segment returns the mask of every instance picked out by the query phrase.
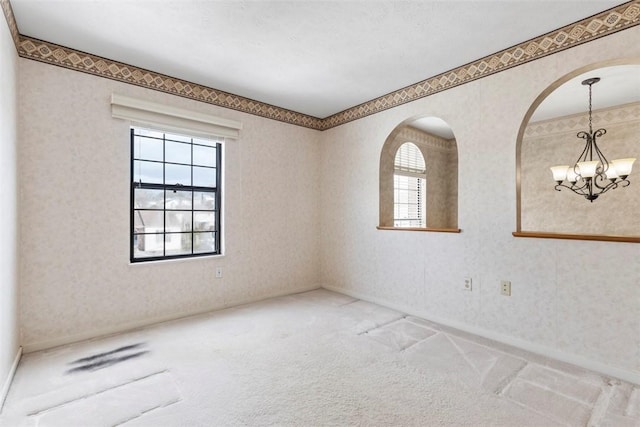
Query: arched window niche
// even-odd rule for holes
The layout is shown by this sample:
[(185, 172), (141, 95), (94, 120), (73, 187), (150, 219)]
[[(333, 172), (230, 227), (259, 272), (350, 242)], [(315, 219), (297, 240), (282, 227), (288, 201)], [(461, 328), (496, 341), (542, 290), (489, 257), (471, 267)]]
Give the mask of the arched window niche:
[(389, 230), (458, 232), (458, 157), (457, 146), (454, 135), (449, 125), (438, 117), (424, 117), (404, 121), (394, 129), (386, 139), (381, 151), (379, 176), (380, 180), (380, 219), (378, 229)]
[[(593, 64), (579, 69), (557, 80), (537, 97), (527, 112), (521, 125), (516, 146), (517, 230), (512, 234), (517, 237), (527, 237), (611, 241), (640, 243), (640, 223), (637, 219), (637, 213), (640, 208), (640, 83), (640, 59)], [(607, 133), (597, 138), (597, 145), (610, 163), (614, 159), (634, 157), (638, 158), (629, 177), (630, 185), (609, 190), (592, 201), (562, 186), (558, 192), (550, 167), (558, 165), (574, 165), (585, 147), (586, 140), (576, 136), (581, 131), (589, 132), (589, 87), (581, 82), (599, 76), (600, 81), (592, 85), (592, 130), (605, 128)], [(566, 178), (562, 185), (571, 185)]]

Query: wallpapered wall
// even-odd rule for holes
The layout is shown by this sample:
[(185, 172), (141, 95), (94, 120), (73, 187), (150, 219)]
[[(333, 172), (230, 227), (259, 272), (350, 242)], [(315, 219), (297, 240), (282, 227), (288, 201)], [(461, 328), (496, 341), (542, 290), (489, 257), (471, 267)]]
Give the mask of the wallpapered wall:
[[(637, 376), (640, 372), (640, 244), (513, 238), (516, 218), (515, 175), (516, 138), (524, 116), (535, 98), (555, 80), (594, 61), (634, 56), (640, 59), (640, 26), (639, 26), (321, 133), (23, 59), (19, 60), (20, 120), (19, 166), (21, 183), (20, 257), (22, 342), (28, 351), (137, 325), (315, 287), (319, 284), (553, 355), (565, 355)], [(226, 257), (129, 266), (129, 158), (128, 123), (110, 118), (109, 97), (114, 92), (243, 121), (240, 140), (226, 144)], [(452, 126), (458, 147), (458, 223), (461, 234), (378, 231), (379, 163), (382, 144), (398, 123), (417, 116), (439, 116)], [(512, 297), (500, 296), (498, 288), (500, 280), (512, 280)], [(462, 278), (473, 277), (473, 292), (462, 291)], [(224, 266), (224, 279), (214, 279), (216, 266)]]
[[(319, 132), (209, 105), (20, 58), (20, 144), (21, 204), (20, 251), (22, 343), (28, 351), (137, 325), (318, 287), (319, 265), (318, 225), (319, 221), (315, 190), (319, 179)], [(110, 98), (113, 92), (240, 121), (245, 125), (238, 140), (225, 143), (225, 206), (224, 219), (226, 256), (136, 265), (129, 265), (129, 187), (130, 163), (129, 122), (111, 117)], [(215, 279), (215, 269), (223, 266), (223, 279)]]
[(18, 287), (17, 264), (17, 137), (17, 102), (16, 98), (17, 76), (17, 64), (18, 60), (13, 41), (5, 21), (2, 19), (0, 26), (0, 186), (0, 225), (3, 231), (0, 241), (0, 408), (3, 400), (3, 389), (18, 350)]
[[(534, 100), (550, 85), (565, 75), (594, 62), (633, 57), (640, 58), (640, 26), (538, 60), (324, 132), (321, 155), (322, 206), (330, 206), (321, 216), (322, 283), (326, 287), (386, 304), (439, 321), (559, 357), (583, 360), (599, 368), (619, 369), (640, 380), (640, 245), (625, 243), (514, 238), (511, 233), (516, 230), (516, 142), (523, 119)], [(385, 139), (400, 122), (420, 116), (439, 116), (452, 127), (458, 147), (459, 171), (458, 225), (463, 231), (459, 234), (375, 230), (378, 219), (378, 161)], [(501, 296), (499, 290), (500, 279), (512, 281), (512, 297)], [(473, 278), (473, 292), (463, 291), (463, 277)]]
[[(559, 192), (548, 190), (555, 185), (549, 167), (562, 164), (572, 165), (582, 151), (585, 141), (576, 137), (576, 132), (588, 129), (588, 117), (586, 113), (529, 124), (525, 130), (521, 154), (522, 182), (521, 186), (522, 208), (522, 230), (535, 231), (586, 234), (640, 235), (640, 221), (637, 217), (637, 210), (640, 205), (640, 188), (637, 171), (632, 172), (630, 180), (634, 183), (623, 189), (619, 188), (602, 195), (592, 203), (566, 189)], [(640, 133), (640, 102), (593, 112), (594, 130), (605, 127), (607, 132), (597, 143), (609, 160), (630, 157), (640, 158), (640, 145), (637, 137)]]

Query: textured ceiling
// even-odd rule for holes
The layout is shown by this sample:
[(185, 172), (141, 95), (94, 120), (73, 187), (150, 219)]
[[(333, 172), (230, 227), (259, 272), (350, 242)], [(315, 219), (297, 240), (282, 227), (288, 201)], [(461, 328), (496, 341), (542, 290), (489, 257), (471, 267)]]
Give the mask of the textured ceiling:
[(20, 33), (33, 37), (211, 87), (280, 107), (322, 118), (569, 24), (622, 3), (609, 0), (549, 1), (542, 0), (410, 1), (303, 1), (105, 0), (10, 0)]
[(640, 64), (633, 65), (622, 65), (606, 67), (584, 73), (571, 79), (563, 84), (547, 96), (537, 108), (531, 119), (532, 122), (544, 120), (567, 115), (585, 112), (588, 110), (588, 103), (589, 91), (588, 86), (581, 85), (583, 80), (593, 77), (600, 77), (600, 81), (592, 86), (592, 102), (594, 110), (625, 104), (640, 102)]

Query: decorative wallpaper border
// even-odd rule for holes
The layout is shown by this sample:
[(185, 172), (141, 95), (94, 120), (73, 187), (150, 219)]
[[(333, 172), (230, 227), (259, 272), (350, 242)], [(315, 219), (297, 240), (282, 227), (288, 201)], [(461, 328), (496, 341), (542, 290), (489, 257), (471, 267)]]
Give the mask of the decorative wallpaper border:
[[(588, 117), (586, 112), (561, 117), (534, 122), (529, 123), (525, 130), (524, 138), (532, 138), (570, 132), (575, 132), (588, 130)], [(596, 129), (616, 124), (634, 122), (640, 121), (640, 102), (626, 104), (597, 110), (593, 110), (593, 128)]]
[(640, 0), (633, 0), (575, 23), (438, 75), (322, 119), (264, 103), (216, 89), (164, 75), (19, 34), (9, 0), (0, 0), (1, 5), (16, 45), (19, 56), (38, 61), (160, 91), (259, 116), (317, 130), (326, 130), (487, 76), (640, 24)]
[(445, 151), (457, 151), (457, 147), (455, 139), (448, 140), (431, 134), (409, 125), (405, 125), (394, 138), (399, 139), (405, 139), (408, 141), (416, 141), (426, 145), (433, 149)]
[(210, 104), (301, 126), (314, 129), (322, 129), (321, 119), (264, 103), (209, 87), (182, 80), (158, 73), (54, 44), (25, 36), (21, 35), (17, 53), (22, 57), (98, 76), (192, 99)]
[(16, 46), (16, 49), (18, 49), (19, 43), (19, 33), (17, 25), (13, 11), (9, 0), (0, 0), (0, 7), (1, 7), (8, 25), (10, 32)]
[(324, 128), (330, 128), (446, 90), (463, 84), (543, 57), (616, 32), (640, 24), (640, 0), (633, 0), (572, 24), (470, 63), (407, 87), (377, 98), (324, 119)]

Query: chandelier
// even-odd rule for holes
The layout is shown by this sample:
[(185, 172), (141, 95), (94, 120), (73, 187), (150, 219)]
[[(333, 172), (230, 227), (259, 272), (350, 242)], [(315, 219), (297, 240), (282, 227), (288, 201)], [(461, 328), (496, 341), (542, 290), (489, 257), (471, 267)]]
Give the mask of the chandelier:
[(594, 77), (582, 81), (582, 85), (589, 85), (589, 132), (581, 131), (576, 136), (586, 141), (584, 149), (573, 166), (567, 165), (554, 166), (550, 168), (553, 174), (553, 178), (556, 182), (555, 190), (560, 191), (563, 187), (568, 189), (592, 202), (602, 194), (612, 189), (629, 186), (630, 182), (627, 178), (631, 171), (635, 158), (616, 159), (609, 162), (597, 145), (597, 139), (606, 134), (606, 130), (602, 128), (594, 132), (592, 125), (592, 85), (600, 81), (599, 77)]

